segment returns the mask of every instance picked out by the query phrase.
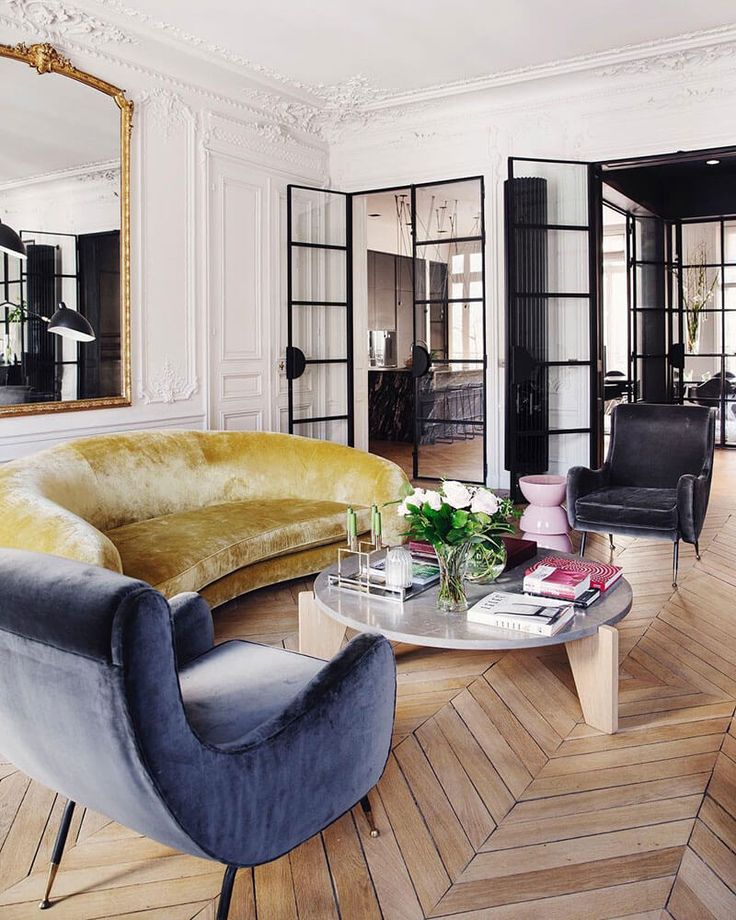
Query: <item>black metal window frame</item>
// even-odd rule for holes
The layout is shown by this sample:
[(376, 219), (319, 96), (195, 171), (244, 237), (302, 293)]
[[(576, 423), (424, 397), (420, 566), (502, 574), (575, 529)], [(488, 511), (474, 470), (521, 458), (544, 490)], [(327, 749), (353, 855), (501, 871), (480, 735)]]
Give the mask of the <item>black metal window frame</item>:
[[(534, 297), (553, 299), (576, 299), (589, 301), (589, 357), (583, 360), (545, 361), (540, 363), (545, 370), (551, 367), (589, 367), (589, 393), (588, 422), (586, 426), (566, 428), (551, 428), (548, 423), (543, 429), (516, 432), (513, 416), (512, 395), (514, 391), (511, 323), (505, 322), (506, 344), (506, 437), (556, 437), (574, 434), (587, 434), (589, 439), (589, 463), (594, 469), (602, 463), (603, 434), (602, 326), (600, 312), (601, 297), (602, 231), (602, 201), (599, 163), (555, 158), (510, 156), (507, 161), (508, 180), (514, 180), (514, 163), (545, 163), (557, 165), (569, 165), (587, 169), (587, 224), (531, 223), (514, 221), (512, 213), (513, 207), (508, 196), (504, 217), (504, 228), (506, 264), (506, 308), (511, 311), (514, 301), (530, 295), (514, 291), (511, 282), (515, 257), (516, 231), (533, 230), (586, 233), (588, 238), (588, 291), (533, 293)], [(517, 489), (512, 469), (512, 494)]]
[[(31, 230), (20, 230), (19, 235), (26, 245), (33, 245), (39, 237), (68, 238), (74, 240), (74, 273), (54, 272), (55, 280), (73, 279), (75, 283), (75, 292), (76, 302), (73, 309), (78, 309), (80, 298), (79, 251), (78, 235), (66, 232)], [(4, 270), (2, 285), (4, 293), (3, 300), (13, 302), (11, 287), (17, 286), (20, 303), (27, 301), (27, 293), (29, 273), (25, 262), (19, 262), (20, 270), (17, 278), (9, 278), (9, 257), (3, 253), (4, 262), (3, 266)], [(77, 393), (79, 393), (81, 382), (81, 366), (79, 358), (79, 343), (77, 343), (75, 360), (65, 360), (55, 357), (53, 364), (56, 376), (60, 373), (60, 369), (67, 366), (74, 366), (77, 370)], [(21, 353), (25, 352), (26, 342), (26, 326), (30, 320), (26, 316), (20, 323)], [(6, 336), (9, 330), (6, 310), (3, 323)], [(37, 306), (29, 303), (27, 308), (38, 313)], [(57, 356), (59, 351), (55, 350)]]
[[(486, 241), (485, 218), (485, 179), (481, 174), (444, 180), (410, 184), (404, 187), (410, 189), (412, 222), (413, 305), (413, 338), (415, 345), (421, 342), (417, 334), (417, 307), (436, 302), (444, 303), (457, 302), (482, 302), (482, 325), (483, 357), (479, 359), (454, 359), (446, 358), (436, 363), (444, 365), (475, 364), (482, 368), (482, 421), (423, 417), (420, 410), (421, 404), (420, 394), (421, 378), (415, 378), (413, 469), (413, 479), (420, 481), (436, 481), (436, 477), (420, 476), (421, 431), (423, 423), (448, 424), (473, 427), (482, 431), (482, 478), (477, 480), (465, 479), (470, 484), (484, 485), (487, 480), (487, 328), (486, 305)], [(481, 274), (482, 294), (480, 298), (441, 299), (417, 298), (417, 270), (419, 259), (416, 251), (420, 246), (478, 242), (481, 255)], [(479, 182), (480, 231), (478, 235), (436, 239), (418, 239), (417, 229), (416, 194), (417, 189), (440, 187), (474, 181)]]
[[(287, 184), (287, 334), (288, 430), (290, 434), (298, 433), (294, 428), (302, 425), (343, 421), (347, 423), (347, 444), (354, 447), (354, 365), (353, 342), (353, 297), (352, 194), (334, 189), (318, 188), (296, 184)], [(294, 342), (293, 308), (305, 306), (344, 307), (346, 311), (346, 354), (345, 358), (304, 359), (305, 366), (342, 365), (346, 367), (347, 392), (346, 397), (346, 413), (324, 416), (294, 417), (294, 401), (292, 367), (293, 350), (299, 346)], [(345, 245), (324, 244), (293, 240), (292, 201), (294, 189), (340, 196), (345, 199)], [(294, 250), (300, 248), (343, 252), (345, 256), (345, 268), (346, 300), (335, 301), (295, 299), (293, 295), (293, 264)]]

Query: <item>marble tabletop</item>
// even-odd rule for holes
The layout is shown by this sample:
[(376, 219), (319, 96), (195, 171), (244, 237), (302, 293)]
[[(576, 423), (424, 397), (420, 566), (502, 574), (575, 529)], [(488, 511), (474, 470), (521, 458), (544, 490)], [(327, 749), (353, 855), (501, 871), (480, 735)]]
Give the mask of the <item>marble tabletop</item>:
[[(632, 589), (623, 576), (589, 608), (579, 610), (566, 629), (552, 637), (534, 635), (467, 622), (466, 613), (445, 614), (436, 608), (436, 586), (401, 604), (381, 597), (351, 592), (329, 584), (328, 576), (337, 572), (336, 563), (319, 574), (314, 585), (314, 595), (319, 608), (330, 617), (357, 631), (380, 633), (392, 641), (424, 646), (459, 649), (503, 650), (561, 644), (595, 634), (600, 626), (614, 624), (626, 616), (632, 605)], [(504, 574), (491, 585), (467, 585), (469, 606), (491, 592), (501, 590), (520, 593), (524, 571), (531, 564), (549, 554), (549, 550), (541, 550), (536, 557)]]

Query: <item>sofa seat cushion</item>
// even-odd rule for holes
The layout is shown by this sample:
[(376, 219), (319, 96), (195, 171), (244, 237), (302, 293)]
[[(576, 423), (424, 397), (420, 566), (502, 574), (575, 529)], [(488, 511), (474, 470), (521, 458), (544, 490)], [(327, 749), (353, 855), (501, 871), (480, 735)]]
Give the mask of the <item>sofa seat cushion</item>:
[(284, 710), (303, 688), (326, 664), (322, 660), (272, 647), (236, 640), (223, 643), (178, 670), (183, 701), (189, 724), (203, 743), (226, 750), (238, 747), (252, 730)]
[(615, 530), (618, 527), (633, 527), (653, 530), (674, 531), (678, 526), (677, 498), (675, 489), (649, 488), (626, 486), (604, 488), (578, 498), (576, 504), (576, 516), (580, 522), (608, 526)]
[[(338, 502), (300, 499), (253, 500), (210, 505), (199, 509), (174, 513), (125, 525), (105, 532), (118, 550), (126, 575), (146, 581), (167, 596), (186, 591), (197, 591), (214, 581), (246, 565), (316, 546), (345, 540), (346, 505)], [(369, 528), (369, 509), (357, 509), (360, 532)]]

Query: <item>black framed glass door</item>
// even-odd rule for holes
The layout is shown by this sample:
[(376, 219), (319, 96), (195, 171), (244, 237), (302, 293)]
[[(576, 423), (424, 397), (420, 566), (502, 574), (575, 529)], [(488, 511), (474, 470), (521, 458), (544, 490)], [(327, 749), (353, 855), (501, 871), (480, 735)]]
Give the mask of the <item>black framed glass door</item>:
[(717, 413), (717, 443), (722, 447), (736, 447), (736, 219), (729, 218), (683, 220), (672, 224), (671, 231), (673, 258), (671, 271), (673, 278), (672, 338), (675, 343), (671, 351), (679, 359), (672, 371), (673, 398), (680, 402), (687, 402), (715, 408)]
[(286, 375), (288, 382), (288, 427), (290, 433), (354, 445), (353, 385), (352, 253), (351, 196), (345, 193), (290, 184), (287, 188), (287, 234), (288, 238)]
[(511, 472), (513, 494), (520, 475), (546, 472), (564, 474), (573, 465), (597, 465), (600, 459), (600, 433), (602, 414), (600, 325), (598, 319), (600, 230), (601, 218), (600, 186), (594, 165), (572, 161), (511, 158), (505, 191), (506, 211), (507, 299), (506, 328), (507, 340), (506, 469)]
[(414, 284), (414, 342), (412, 367), (415, 380), (413, 473), (415, 479), (457, 479), (474, 483), (486, 482), (486, 366), (484, 185), (482, 176), (411, 186)]

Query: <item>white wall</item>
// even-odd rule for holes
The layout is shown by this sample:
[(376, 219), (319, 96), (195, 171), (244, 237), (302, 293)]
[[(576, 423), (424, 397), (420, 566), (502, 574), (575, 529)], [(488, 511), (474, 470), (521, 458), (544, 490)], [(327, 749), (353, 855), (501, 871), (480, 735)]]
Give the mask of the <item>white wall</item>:
[(736, 143), (736, 76), (733, 44), (693, 47), (664, 56), (653, 45), (642, 60), (623, 53), (619, 62), (596, 68), (594, 59), (578, 64), (573, 74), (551, 64), (544, 79), (511, 84), (490, 80), (486, 89), (454, 87), (452, 97), (415, 92), (413, 102), (393, 107), (390, 100), (362, 104), (346, 95), (345, 111), (332, 107), (327, 121), (292, 85), (258, 82), (262, 78), (222, 51), (182, 40), (155, 21), (147, 26), (115, 5), (97, 5), (94, 23), (80, 9), (66, 17), (53, 5), (19, 2), (0, 9), (4, 43), (50, 41), (80, 67), (120, 85), (134, 101), (132, 200), (132, 245), (133, 407), (0, 419), (0, 461), (85, 433), (162, 426), (257, 428), (286, 427), (286, 385), (278, 364), (283, 353), (285, 317), (285, 186), (290, 181), (313, 185), (360, 190), (483, 174), (486, 182), (489, 450), (489, 482), (500, 486), (508, 481), (503, 469), (503, 183), (508, 155), (594, 160)]
[[(268, 95), (260, 91), (245, 92), (243, 75), (219, 64), (203, 67), (200, 58), (143, 36), (97, 25), (89, 34), (80, 29), (80, 19), (52, 18), (36, 26), (19, 13), (18, 21), (2, 10), (3, 42), (49, 40), (79, 67), (122, 87), (134, 102), (132, 149), (132, 407), (0, 418), (0, 462), (85, 434), (155, 427), (281, 428), (286, 426), (286, 387), (279, 363), (285, 341), (285, 189), (288, 181), (321, 186), (325, 181), (327, 166), (326, 144), (289, 123), (265, 99), (258, 105), (243, 100)], [(90, 207), (99, 207), (89, 186)], [(50, 74), (37, 80), (64, 79)]]
[(588, 71), (433, 100), (419, 101), (410, 107), (376, 109), (371, 129), (347, 133), (331, 146), (331, 185), (349, 191), (482, 174), (486, 182), (488, 379), (489, 407), (488, 445), (489, 483), (500, 486), (508, 484), (508, 474), (503, 470), (504, 334), (503, 187), (509, 155), (596, 161), (624, 157), (736, 144), (736, 72), (732, 67), (733, 48), (697, 49), (676, 55), (658, 56), (653, 48), (651, 58), (595, 69), (592, 61)]

